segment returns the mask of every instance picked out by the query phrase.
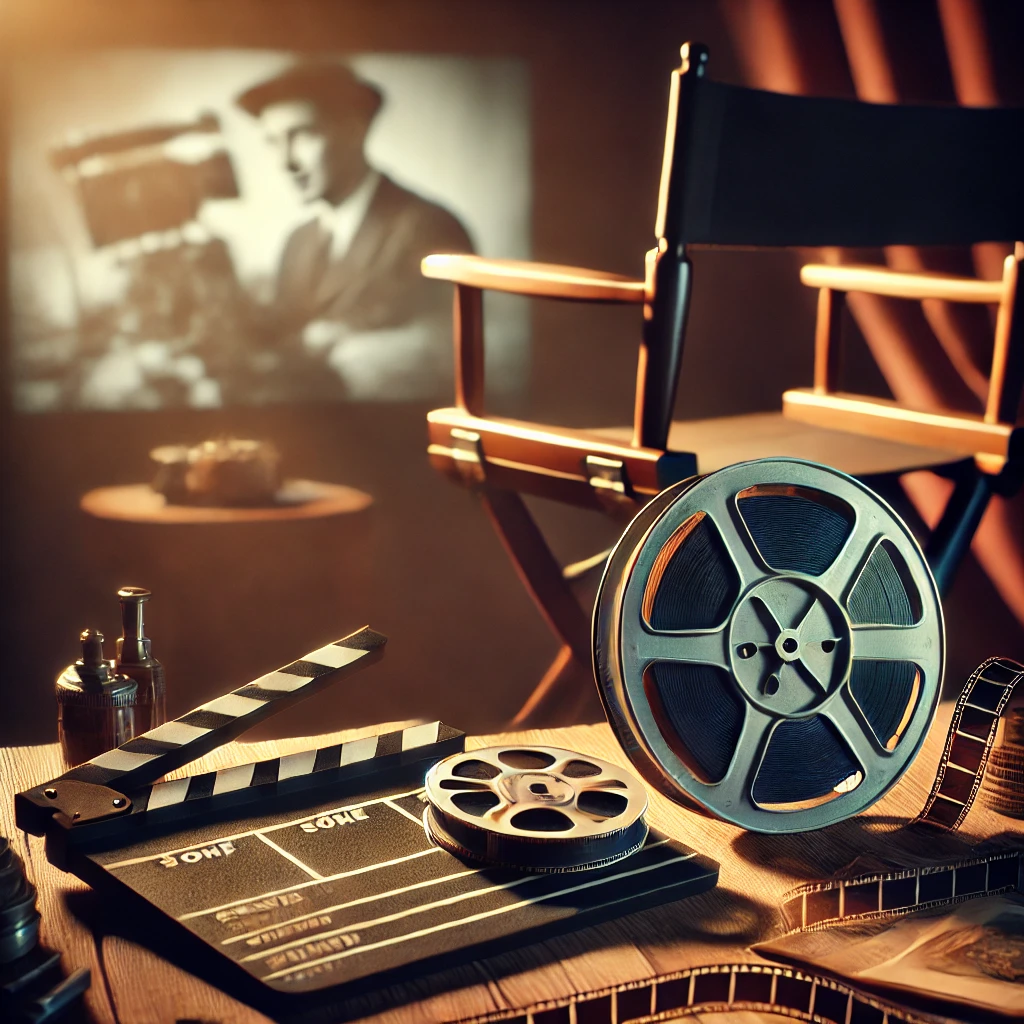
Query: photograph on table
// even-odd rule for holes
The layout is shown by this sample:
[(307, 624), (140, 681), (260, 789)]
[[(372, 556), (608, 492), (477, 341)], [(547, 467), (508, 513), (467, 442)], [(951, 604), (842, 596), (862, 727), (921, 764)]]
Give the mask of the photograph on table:
[(964, 1007), (1019, 1019), (1024, 1007), (1024, 901), (1019, 891), (945, 906), (908, 917), (899, 917), (819, 931), (799, 931), (756, 946), (763, 955), (833, 974), (843, 979), (891, 991), (942, 1000), (958, 1018)]
[[(527, 76), (524, 63), (512, 59), (399, 54), (306, 55), (269, 51), (123, 49), (16, 59), (10, 69), (11, 119), (9, 146), (11, 336), (15, 409), (28, 412), (221, 407), (275, 402), (428, 400), (451, 392), (451, 290), (421, 278), (420, 260), (434, 251), (529, 256), (530, 146)], [(515, 393), (525, 381), (528, 356), (528, 309), (501, 296), (487, 307), (488, 356), (498, 390)]]

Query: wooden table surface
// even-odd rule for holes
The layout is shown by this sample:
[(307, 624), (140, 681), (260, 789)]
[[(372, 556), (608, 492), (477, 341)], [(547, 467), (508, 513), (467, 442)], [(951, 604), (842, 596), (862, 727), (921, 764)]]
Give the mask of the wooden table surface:
[[(777, 909), (781, 895), (802, 883), (826, 878), (860, 857), (906, 867), (967, 856), (977, 843), (1020, 824), (990, 812), (979, 798), (958, 835), (925, 835), (900, 828), (922, 808), (935, 774), (952, 710), (952, 703), (942, 705), (922, 752), (896, 788), (863, 815), (817, 832), (766, 837), (696, 815), (653, 793), (649, 818), (653, 826), (721, 863), (719, 886), (707, 893), (405, 983), (396, 990), (401, 1004), (388, 1009), (376, 993), (357, 998), (350, 1011), (357, 1017), (385, 1024), (435, 1024), (584, 992), (694, 966), (759, 959), (747, 946), (782, 931)], [(84, 883), (55, 869), (46, 860), (41, 840), (16, 831), (13, 818), (12, 794), (61, 774), (58, 746), (0, 748), (0, 830), (23, 857), (38, 892), (44, 945), (63, 951), (65, 970), (89, 966), (94, 981), (86, 999), (93, 1018), (103, 1024), (141, 1024), (187, 1020), (233, 1024), (262, 1024), (268, 1018), (127, 939), (93, 930), (75, 911), (91, 898)], [(624, 764), (625, 759), (606, 724), (469, 738), (469, 748), (514, 740), (566, 747)], [(326, 736), (254, 743), (232, 742), (173, 775), (191, 774), (338, 742), (378, 730), (354, 730)], [(714, 1022), (749, 1022), (780, 1019), (750, 1014), (714, 1015)]]

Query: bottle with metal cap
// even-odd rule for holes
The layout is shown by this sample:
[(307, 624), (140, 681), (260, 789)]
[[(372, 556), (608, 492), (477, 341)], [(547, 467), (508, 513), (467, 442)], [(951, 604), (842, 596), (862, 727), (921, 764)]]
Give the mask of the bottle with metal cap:
[(137, 682), (127, 676), (113, 672), (104, 657), (102, 633), (89, 629), (81, 632), (82, 658), (65, 670), (56, 680), (56, 694), (58, 706), (58, 732), (65, 763), (78, 765), (131, 739), (137, 733), (135, 716), (139, 688)]
[(163, 665), (152, 656), (151, 641), (145, 634), (143, 605), (152, 595), (148, 588), (125, 586), (118, 591), (121, 609), (122, 633), (116, 644), (116, 671), (138, 682), (138, 701), (136, 709), (136, 733), (141, 734), (164, 723), (166, 719), (166, 691)]

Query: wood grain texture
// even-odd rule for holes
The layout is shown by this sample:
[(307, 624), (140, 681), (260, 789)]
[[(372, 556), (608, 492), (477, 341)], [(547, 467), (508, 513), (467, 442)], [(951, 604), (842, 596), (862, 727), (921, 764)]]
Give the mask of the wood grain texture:
[[(699, 473), (708, 473), (738, 462), (759, 458), (782, 456), (826, 463), (851, 475), (864, 476), (946, 464), (962, 458), (959, 453), (945, 448), (915, 446), (879, 438), (859, 436), (848, 432), (821, 428), (787, 418), (780, 412), (764, 412), (744, 415), (672, 422), (668, 444), (672, 450), (697, 452)], [(632, 433), (631, 427), (594, 427), (594, 434), (627, 442)]]
[(985, 422), (1015, 423), (1017, 419), (1024, 380), (1024, 292), (1019, 285), (1022, 244), (1018, 243), (1016, 252), (1005, 259), (1002, 283), (1005, 297), (999, 308), (996, 322), (990, 380), (985, 413)]
[[(1015, 825), (976, 801), (959, 835), (900, 830), (923, 806), (938, 764), (953, 704), (942, 705), (921, 753), (896, 788), (865, 814), (819, 832), (765, 837), (683, 810), (658, 794), (651, 794), (650, 824), (721, 862), (719, 888), (680, 903), (670, 904), (423, 978), (411, 978), (399, 986), (402, 1005), (385, 1008), (390, 993), (371, 993), (351, 1002), (346, 1015), (384, 1024), (434, 1024), (649, 977), (661, 972), (734, 960), (757, 960), (746, 947), (779, 931), (778, 903), (783, 894), (798, 884), (829, 876), (857, 859), (909, 866), (968, 855), (975, 844)], [(97, 944), (90, 930), (71, 911), (85, 886), (47, 864), (40, 840), (14, 833), (11, 794), (54, 776), (62, 769), (57, 745), (0, 749), (4, 798), (0, 811), (0, 830), (16, 837), (15, 846), (25, 856), (30, 876), (39, 889), (43, 941), (64, 953), (65, 970), (88, 965), (95, 973), (87, 1004), (97, 1024), (160, 1024), (186, 1018), (234, 1024), (266, 1024), (266, 1017), (134, 943), (110, 934), (102, 939), (102, 954), (118, 1017), (104, 992)], [(624, 755), (605, 724), (469, 738), (470, 749), (508, 741), (564, 746), (625, 765)], [(195, 773), (354, 738), (367, 732), (354, 730), (318, 737), (226, 745), (189, 768)], [(745, 1014), (731, 1018), (715, 1017), (716, 1022), (768, 1024), (774, 1017)], [(395, 723), (378, 729), (397, 729), (408, 723)]]
[(507, 292), (527, 296), (596, 302), (642, 304), (645, 300), (645, 281), (617, 274), (570, 266), (504, 259), (492, 259), (469, 255), (433, 254), (422, 259), (421, 270), (425, 277), (478, 288)]
[(14, 823), (13, 794), (57, 775), (63, 770), (58, 744), (36, 747), (0, 748), (0, 787), (4, 791), (0, 807), (0, 834), (9, 838), (12, 848), (23, 860), (27, 877), (37, 888), (37, 908), (41, 915), (40, 941), (43, 946), (62, 952), (62, 967), (67, 974), (81, 967), (91, 970), (92, 984), (85, 997), (86, 1006), (96, 1021), (106, 1023), (115, 1019), (103, 982), (97, 943), (92, 930), (68, 912), (67, 899), (90, 892), (85, 883), (56, 869), (46, 859), (42, 840), (18, 831)]
[(815, 340), (814, 365), (814, 389), (816, 393), (825, 393), (835, 391), (838, 387), (841, 357), (841, 333), (842, 311), (845, 304), (845, 293), (828, 288), (823, 288), (819, 291)]
[(483, 414), (485, 393), (484, 386), (485, 364), (482, 293), (479, 289), (457, 284), (454, 290), (453, 305), (453, 332), (456, 404), (459, 408), (472, 415), (478, 416)]
[(484, 459), (483, 476), (492, 487), (512, 491), (521, 491), (570, 503), (603, 509), (620, 496), (630, 515), (635, 509), (634, 498), (604, 489), (601, 494), (592, 486), (586, 473), (586, 456), (592, 455), (622, 463), (632, 492), (644, 502), (661, 491), (666, 484), (661, 478), (665, 451), (648, 448), (637, 448), (606, 435), (498, 417), (473, 417), (456, 408), (434, 409), (427, 416), (430, 442), (428, 454), (434, 467), (461, 481), (464, 473), (462, 453), (452, 448), (452, 430), (478, 436)]
[(844, 292), (861, 292), (906, 299), (938, 299), (958, 302), (996, 304), (1002, 301), (1004, 290), (1003, 281), (989, 281), (934, 272), (901, 272), (882, 267), (866, 265), (825, 265), (809, 264), (802, 267), (800, 273), (801, 282), (809, 287), (826, 288)]
[(1024, 436), (1024, 428), (1005, 423), (988, 423), (976, 415), (930, 412), (909, 409), (893, 401), (843, 393), (819, 394), (810, 389), (793, 389), (783, 393), (783, 412), (787, 416), (815, 426), (836, 430), (844, 430), (908, 444), (943, 448), (960, 453), (961, 457), (981, 453), (1007, 459), (1014, 458)]

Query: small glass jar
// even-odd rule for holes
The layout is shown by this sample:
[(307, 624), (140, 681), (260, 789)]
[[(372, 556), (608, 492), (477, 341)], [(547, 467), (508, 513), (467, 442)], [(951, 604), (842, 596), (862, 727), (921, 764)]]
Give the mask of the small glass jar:
[(103, 657), (103, 634), (87, 629), (81, 634), (83, 658), (66, 669), (56, 680), (56, 695), (58, 707), (58, 734), (65, 763), (70, 766), (78, 765), (133, 738), (136, 734), (136, 709), (138, 701), (138, 683), (127, 676), (113, 672), (109, 664)]

